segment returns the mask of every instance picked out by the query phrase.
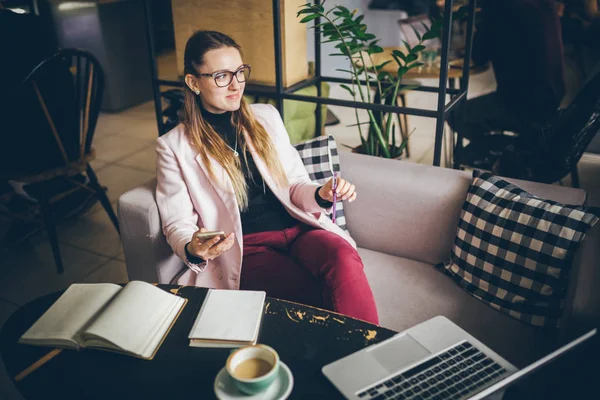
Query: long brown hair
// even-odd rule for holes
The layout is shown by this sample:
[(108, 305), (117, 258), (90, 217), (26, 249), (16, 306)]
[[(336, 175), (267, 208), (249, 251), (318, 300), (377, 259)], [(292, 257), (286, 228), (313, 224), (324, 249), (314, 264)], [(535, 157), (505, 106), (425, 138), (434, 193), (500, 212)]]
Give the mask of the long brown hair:
[[(197, 149), (208, 170), (211, 179), (216, 180), (209, 159), (210, 155), (226, 170), (232, 182), (239, 209), (244, 211), (248, 206), (248, 189), (241, 167), (241, 160), (232, 153), (225, 141), (202, 117), (200, 97), (187, 87), (185, 91), (183, 121), (185, 128), (186, 134)], [(258, 155), (266, 164), (275, 179), (276, 184), (282, 188), (288, 185), (287, 177), (269, 135), (265, 129), (254, 117), (248, 105), (242, 97), (239, 109), (232, 112), (232, 122), (235, 127), (237, 138), (244, 161), (247, 165), (246, 152), (247, 145), (244, 139), (243, 131), (248, 132)], [(207, 51), (227, 47), (233, 47), (242, 53), (240, 46), (230, 37), (219, 32), (201, 30), (194, 33), (187, 42), (184, 57), (184, 75), (190, 74), (198, 77), (198, 69), (204, 62), (204, 56)]]

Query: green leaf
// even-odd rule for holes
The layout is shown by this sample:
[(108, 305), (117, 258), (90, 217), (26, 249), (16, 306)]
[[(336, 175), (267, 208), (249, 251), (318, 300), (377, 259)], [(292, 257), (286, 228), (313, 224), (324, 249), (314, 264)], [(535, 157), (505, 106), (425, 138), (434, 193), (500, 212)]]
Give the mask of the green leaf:
[(356, 94), (355, 93), (351, 88), (344, 84), (340, 84), (340, 88), (341, 87), (346, 90), (354, 97), (356, 97)]
[(354, 22), (355, 20), (355, 23), (359, 24), (364, 18), (364, 15), (359, 15), (355, 18)]
[(313, 13), (313, 10), (309, 9), (303, 9), (297, 12), (297, 16), (301, 15), (302, 14), (309, 14)]
[(376, 46), (371, 46), (368, 50), (368, 54), (374, 54), (383, 53), (384, 51), (384, 49), (382, 47), (378, 46), (374, 45)]
[(411, 52), (411, 47), (407, 41), (406, 40), (402, 40), (402, 41), (406, 48), (408, 52)]
[(350, 26), (350, 25), (342, 23), (343, 24), (338, 25), (337, 28), (340, 32), (344, 32), (349, 30)]
[(348, 127), (352, 127), (357, 126), (366, 125), (370, 124), (370, 121), (367, 121), (363, 122), (359, 122), (355, 124), (345, 125)]
[(424, 50), (425, 50), (426, 47), (422, 45), (418, 45), (414, 47), (413, 46), (412, 52), (414, 53), (418, 53)]
[(352, 74), (354, 74), (354, 72), (346, 69), (336, 69), (336, 71), (344, 72)]
[(392, 60), (389, 60), (385, 61), (381, 63), (380, 64), (375, 66), (375, 68), (379, 70), (380, 69), (387, 65), (388, 64), (392, 62)]
[(347, 8), (343, 6), (338, 5), (337, 8), (344, 13), (344, 15), (350, 16), (351, 14), (348, 8)]
[(407, 56), (406, 62), (407, 64), (417, 60), (418, 58), (417, 54), (411, 53)]
[(441, 33), (442, 25), (442, 19), (437, 18), (439, 19), (434, 20), (429, 29), (422, 37), (422, 41), (424, 41), (440, 37)]
[(324, 22), (317, 24), (316, 23), (311, 27), (322, 27), (327, 23), (322, 23)]
[(397, 57), (403, 60), (404, 61), (406, 61), (406, 56), (402, 51), (398, 50), (393, 50), (392, 53), (392, 55)]
[(416, 28), (412, 25), (411, 26), (411, 27), (413, 30), (418, 40), (421, 41), (421, 35)]
[(416, 62), (414, 63), (410, 65), (409, 65), (407, 70), (413, 69), (414, 68), (419, 67), (424, 65), (424, 63), (420, 62)]
[(380, 72), (377, 76), (377, 79), (381, 82), (387, 80), (392, 80), (393, 78), (393, 77), (390, 72), (385, 71), (384, 72)]
[(318, 15), (320, 14), (313, 14), (305, 17), (301, 20), (300, 19), (300, 23), (305, 23), (315, 19), (320, 16)]
[(409, 137), (411, 135), (408, 135), (402, 142), (398, 148), (399, 156), (403, 152), (408, 143)]
[(351, 50), (359, 49), (363, 49), (364, 47), (362, 44), (355, 40), (352, 40), (346, 43)]
[(389, 159), (390, 155), (389, 150), (386, 143), (382, 133), (381, 129), (377, 124), (377, 122), (373, 113), (370, 109), (368, 112), (371, 122), (372, 120), (371, 128), (373, 128), (373, 132), (376, 137), (378, 144), (377, 149), (382, 151), (384, 157)]
[(346, 56), (350, 56), (352, 53), (353, 52), (348, 53), (348, 48), (341, 43), (336, 46), (340, 52)]
[(375, 137), (374, 128), (373, 129), (373, 124), (370, 124), (370, 127), (368, 137), (368, 141), (367, 154), (372, 155), (376, 155)]
[(422, 40), (423, 42), (439, 37), (439, 35), (435, 33), (437, 32), (431, 31), (427, 31), (423, 36)]
[(396, 62), (398, 66), (402, 66), (404, 64), (403, 60), (399, 59), (401, 58), (396, 55), (397, 54), (392, 54), (392, 56)]
[(368, 33), (367, 33), (363, 35), (363, 39), (366, 41), (376, 39), (376, 35)]

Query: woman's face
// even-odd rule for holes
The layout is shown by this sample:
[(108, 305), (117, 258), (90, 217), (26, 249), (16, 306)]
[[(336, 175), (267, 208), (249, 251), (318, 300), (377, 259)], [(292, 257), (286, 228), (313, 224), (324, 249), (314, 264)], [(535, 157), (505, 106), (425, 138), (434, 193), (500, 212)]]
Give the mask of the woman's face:
[[(198, 76), (186, 75), (186, 82), (194, 92), (199, 89), (202, 104), (205, 109), (212, 113), (219, 114), (228, 111), (234, 111), (239, 109), (243, 93), (245, 86), (245, 82), (240, 83), (235, 75), (229, 84), (226, 83), (232, 75), (226, 71), (234, 73), (242, 68), (243, 64), (240, 53), (235, 47), (224, 47), (207, 51), (204, 56), (204, 62), (198, 69)], [(199, 75), (202, 74), (213, 74), (217, 72), (216, 77), (219, 84), (224, 86), (218, 86), (213, 76)], [(238, 76), (243, 80), (243, 71), (240, 71)], [(219, 74), (220, 71), (224, 71), (224, 74)]]

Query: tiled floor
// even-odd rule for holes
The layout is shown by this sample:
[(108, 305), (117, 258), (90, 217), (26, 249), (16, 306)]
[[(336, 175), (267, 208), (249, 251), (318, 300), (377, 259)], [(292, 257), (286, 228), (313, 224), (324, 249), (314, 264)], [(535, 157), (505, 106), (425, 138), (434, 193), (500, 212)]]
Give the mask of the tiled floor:
[[(73, 282), (127, 282), (127, 274), (119, 238), (102, 207), (97, 204), (82, 217), (59, 226), (59, 238), (66, 271), (61, 275), (56, 274), (50, 247), (45, 233), (38, 233), (16, 247), (0, 252), (0, 326), (20, 306), (41, 295), (65, 288)], [(100, 119), (94, 143), (98, 158), (93, 164), (101, 183), (108, 187), (108, 195), (115, 208), (117, 200), (122, 193), (155, 177), (155, 161), (154, 144), (157, 132), (152, 101), (116, 114), (103, 114)], [(407, 161), (431, 164), (433, 156), (433, 133), (436, 125), (433, 119), (410, 117), (409, 121), (410, 129), (415, 129), (411, 142), (411, 158)], [(354, 146), (360, 143), (356, 129), (346, 126), (355, 123), (354, 110), (332, 106), (333, 111), (342, 122), (338, 125), (326, 128), (337, 140), (342, 150), (348, 150), (344, 145)], [(583, 188), (591, 192), (596, 204), (600, 205), (600, 156), (586, 155), (579, 166)], [(470, 97), (487, 92), (495, 87), (491, 72), (473, 77), (470, 89)], [(8, 400), (21, 398), (7, 377), (2, 363), (0, 361), (0, 399)], [(432, 95), (412, 91), (408, 96), (408, 104), (412, 107), (435, 108), (436, 98)], [(346, 92), (335, 86), (331, 88), (333, 97), (345, 98)], [(432, 85), (436, 82), (425, 82)]]

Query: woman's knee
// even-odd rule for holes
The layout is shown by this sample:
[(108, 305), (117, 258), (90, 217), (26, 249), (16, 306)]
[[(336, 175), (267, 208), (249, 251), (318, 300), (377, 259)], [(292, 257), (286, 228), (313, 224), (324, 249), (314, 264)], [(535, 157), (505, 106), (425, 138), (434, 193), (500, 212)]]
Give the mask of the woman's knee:
[(362, 272), (364, 268), (362, 260), (360, 256), (355, 248), (348, 244), (348, 246), (344, 246), (336, 247), (333, 251), (333, 260), (337, 266)]
[(344, 240), (345, 244), (337, 245), (333, 245), (328, 249), (327, 258), (323, 260), (321, 268), (324, 268), (323, 273), (335, 276), (338, 283), (364, 277), (364, 266), (361, 258), (356, 249), (349, 244)]

